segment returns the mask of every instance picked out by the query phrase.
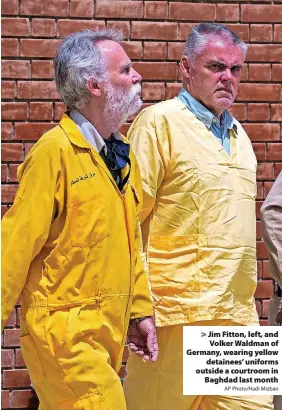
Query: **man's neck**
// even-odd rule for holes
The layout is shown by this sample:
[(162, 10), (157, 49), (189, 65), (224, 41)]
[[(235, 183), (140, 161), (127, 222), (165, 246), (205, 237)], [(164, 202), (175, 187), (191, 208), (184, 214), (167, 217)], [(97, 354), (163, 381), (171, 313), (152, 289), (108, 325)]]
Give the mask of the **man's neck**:
[(104, 140), (108, 140), (111, 136), (113, 132), (106, 124), (103, 117), (103, 113), (99, 110), (93, 110), (85, 107), (79, 110), (79, 111), (95, 128)]

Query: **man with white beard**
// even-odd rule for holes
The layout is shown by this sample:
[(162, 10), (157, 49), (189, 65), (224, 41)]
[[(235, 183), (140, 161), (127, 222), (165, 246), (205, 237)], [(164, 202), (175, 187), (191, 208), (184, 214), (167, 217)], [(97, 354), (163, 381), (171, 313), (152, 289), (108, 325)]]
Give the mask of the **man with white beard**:
[(153, 308), (142, 258), (139, 222), (140, 200), (138, 196), (141, 186), (138, 167), (127, 140), (117, 132), (118, 127), (141, 106), (140, 93), (141, 76), (132, 68), (131, 61), (121, 46), (122, 36), (119, 32), (110, 30), (94, 31), (88, 30), (70, 35), (62, 41), (54, 61), (56, 86), (68, 110), (62, 117), (59, 124), (41, 137), (18, 170), (19, 186), (14, 204), (5, 215), (2, 226), (3, 255), (2, 268), (2, 327), (5, 325), (20, 294), (22, 303), (20, 336), (22, 353), (43, 410), (97, 410), (127, 410), (118, 373), (122, 361), (123, 351), (129, 325), (128, 337), (131, 349), (145, 360), (156, 361), (158, 352), (155, 329), (152, 318)]

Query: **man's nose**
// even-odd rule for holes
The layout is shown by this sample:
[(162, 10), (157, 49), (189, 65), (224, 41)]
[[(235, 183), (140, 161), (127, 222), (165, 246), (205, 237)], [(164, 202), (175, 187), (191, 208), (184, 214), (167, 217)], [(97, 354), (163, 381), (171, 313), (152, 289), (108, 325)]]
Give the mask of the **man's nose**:
[(142, 81), (142, 77), (137, 71), (133, 69), (133, 74), (132, 78), (133, 80), (133, 84), (135, 84)]
[(233, 79), (233, 75), (232, 74), (231, 69), (227, 68), (223, 71), (221, 78), (222, 80), (229, 81)]

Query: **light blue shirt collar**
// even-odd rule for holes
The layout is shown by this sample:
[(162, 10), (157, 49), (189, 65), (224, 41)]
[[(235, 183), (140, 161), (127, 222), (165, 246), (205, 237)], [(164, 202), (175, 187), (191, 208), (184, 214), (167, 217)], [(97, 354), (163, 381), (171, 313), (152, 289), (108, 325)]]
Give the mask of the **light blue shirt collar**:
[(231, 114), (226, 110), (222, 114), (220, 122), (217, 117), (210, 111), (193, 97), (189, 92), (182, 88), (176, 98), (180, 99), (197, 118), (209, 129), (214, 125), (221, 127), (226, 130), (233, 128), (234, 120)]

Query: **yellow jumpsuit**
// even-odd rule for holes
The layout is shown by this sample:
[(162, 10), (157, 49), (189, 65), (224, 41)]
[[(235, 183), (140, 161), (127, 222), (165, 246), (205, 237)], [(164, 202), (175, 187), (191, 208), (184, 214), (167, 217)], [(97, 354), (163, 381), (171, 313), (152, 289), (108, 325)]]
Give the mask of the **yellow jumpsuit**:
[(230, 132), (231, 155), (229, 156), (213, 134), (179, 99), (172, 99), (147, 108), (136, 118), (129, 131), (129, 137), (140, 167), (143, 185), (143, 197), (144, 203), (141, 217), (144, 246), (149, 268), (149, 275), (153, 296), (159, 345), (159, 357), (156, 363), (144, 363), (131, 355), (127, 367), (128, 374), (124, 385), (128, 410), (195, 410), (200, 405), (202, 410), (229, 410), (272, 409), (272, 396), (260, 396), (248, 398), (182, 396), (182, 325), (258, 325), (258, 318), (255, 306), (254, 295), (256, 287), (256, 225), (255, 210), (257, 162), (249, 139), (238, 121)]
[[(22, 300), (20, 341), (23, 356), (40, 400), (41, 410), (91, 410), (126, 409), (121, 383), (117, 374), (121, 364), (129, 319), (152, 314), (152, 303), (146, 276), (141, 258), (141, 244), (138, 217), (140, 175), (135, 158), (131, 152), (131, 172), (129, 181), (121, 193), (100, 156), (85, 139), (68, 115), (63, 115), (59, 125), (41, 137), (17, 171), (20, 183), (14, 204), (5, 215), (2, 226), (2, 327), (7, 320), (21, 292)], [(123, 176), (127, 175), (128, 169), (123, 169)]]

